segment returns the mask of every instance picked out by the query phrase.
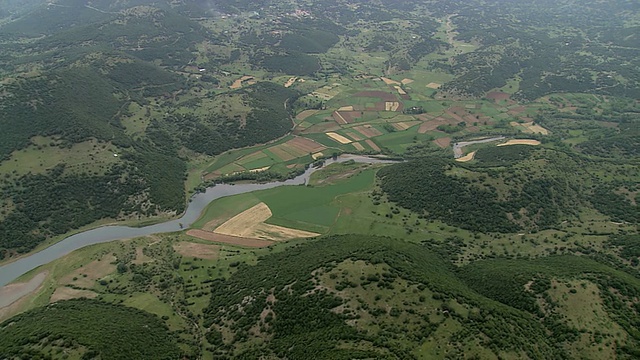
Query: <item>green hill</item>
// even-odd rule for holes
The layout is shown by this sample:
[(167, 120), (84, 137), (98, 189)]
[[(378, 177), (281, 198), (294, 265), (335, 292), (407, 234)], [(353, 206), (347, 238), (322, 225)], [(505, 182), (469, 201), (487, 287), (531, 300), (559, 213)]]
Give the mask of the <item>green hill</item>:
[(22, 314), (0, 325), (0, 353), (9, 358), (66, 358), (70, 356), (83, 359), (128, 359), (135, 358), (158, 359), (176, 359), (180, 357), (181, 352), (175, 340), (160, 318), (143, 311), (119, 305), (114, 305), (89, 299), (79, 299), (60, 302)]

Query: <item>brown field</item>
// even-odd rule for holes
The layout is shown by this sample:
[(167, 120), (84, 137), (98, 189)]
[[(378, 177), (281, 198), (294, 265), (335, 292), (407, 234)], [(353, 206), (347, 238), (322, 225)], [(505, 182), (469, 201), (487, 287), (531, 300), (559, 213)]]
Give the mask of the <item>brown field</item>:
[(360, 141), (364, 139), (358, 134), (352, 131), (345, 131), (345, 134), (356, 141)]
[(446, 110), (445, 113), (458, 122), (465, 122), (465, 120), (459, 115), (450, 110)]
[(272, 212), (265, 203), (260, 203), (249, 209), (244, 211), (230, 219), (214, 230), (214, 233), (219, 234), (245, 238), (273, 240), (287, 240), (295, 238), (302, 238), (318, 236), (320, 234), (263, 223), (272, 216)]
[(496, 146), (522, 145), (529, 145), (536, 146), (541, 144), (540, 141), (531, 139), (512, 139), (514, 140), (510, 140), (505, 143), (499, 144)]
[(401, 82), (403, 85), (407, 85), (413, 83), (414, 81), (415, 80), (408, 78), (404, 78), (406, 79), (401, 80)]
[(385, 111), (394, 111), (392, 112), (398, 111), (398, 109), (400, 105), (400, 103), (396, 101), (397, 102), (385, 102)]
[(510, 98), (510, 95), (506, 93), (502, 92), (491, 92), (486, 95), (487, 100), (488, 99), (497, 101), (506, 100)]
[(318, 111), (319, 110), (304, 110), (296, 116), (296, 119), (300, 121), (302, 121), (311, 116), (315, 115)]
[(268, 150), (275, 154), (275, 155), (283, 161), (287, 161), (291, 160), (295, 158), (296, 157), (286, 151), (285, 152), (284, 148), (280, 145), (269, 148)]
[(455, 159), (455, 161), (460, 162), (466, 162), (471, 161), (474, 157), (477, 151), (474, 151), (462, 157)]
[(254, 77), (245, 75), (238, 79), (234, 81), (234, 83), (229, 87), (232, 89), (237, 89), (241, 87), (245, 81), (250, 81), (254, 79)]
[(382, 91), (362, 91), (352, 96), (357, 97), (366, 97), (379, 98), (385, 101), (395, 101), (397, 100), (396, 96), (390, 93)]
[(351, 140), (339, 134), (332, 132), (327, 132), (326, 135), (330, 137), (332, 139), (342, 144), (348, 144), (352, 142)]
[[(77, 269), (63, 278), (58, 282), (62, 285), (73, 285), (85, 288), (92, 288), (95, 284), (96, 281), (112, 273), (116, 270), (116, 265), (111, 263), (117, 260), (113, 255), (106, 255), (99, 260), (101, 261), (95, 260)], [(76, 278), (76, 280), (72, 279)]]
[(355, 150), (361, 151), (365, 150), (364, 146), (358, 142), (353, 142), (352, 145), (357, 149)]
[(441, 87), (441, 84), (433, 82), (430, 83), (425, 86), (428, 88), (434, 89), (437, 89)]
[(361, 126), (357, 126), (353, 128), (353, 129), (357, 131), (367, 138), (378, 136), (383, 134), (378, 130), (370, 125), (363, 125)]
[(446, 148), (446, 147), (450, 146), (451, 140), (451, 138), (449, 137), (442, 137), (444, 138), (439, 138), (433, 141), (436, 145), (442, 148)]
[(313, 125), (308, 128), (304, 129), (301, 133), (323, 133), (329, 131), (334, 131), (342, 128), (334, 121), (331, 122), (326, 122), (320, 123)]
[(191, 230), (187, 231), (187, 235), (200, 239), (210, 241), (238, 246), (243, 247), (247, 247), (258, 248), (270, 246), (273, 242), (264, 240), (244, 238), (220, 234), (215, 233), (196, 229)]
[(340, 114), (347, 122), (348, 123), (354, 123), (360, 116), (361, 118), (361, 112), (359, 111), (350, 111), (346, 112), (341, 111)]
[(49, 301), (51, 303), (59, 301), (80, 298), (85, 298), (92, 299), (97, 297), (97, 293), (89, 290), (80, 290), (72, 288), (65, 286), (61, 286), (63, 287), (58, 287), (52, 295)]
[(442, 117), (438, 117), (433, 120), (430, 120), (423, 123), (418, 130), (419, 133), (425, 133), (429, 131), (433, 131), (437, 129), (438, 126), (448, 124), (454, 124), (456, 123), (455, 119), (447, 119)]
[(332, 114), (332, 117), (338, 124), (343, 125), (348, 124), (348, 121), (344, 118), (340, 112), (336, 111), (335, 110)]
[(389, 85), (400, 85), (401, 83), (397, 81), (384, 77), (379, 78), (386, 84)]
[(512, 115), (516, 115), (520, 114), (526, 110), (526, 107), (522, 106), (514, 106), (516, 107), (511, 107), (508, 112), (508, 114)]
[(312, 140), (306, 138), (300, 137), (296, 137), (293, 139), (288, 141), (287, 144), (298, 149), (306, 154), (318, 152), (326, 149), (326, 147)]
[(367, 145), (368, 145), (373, 149), (376, 151), (380, 151), (381, 149), (377, 146), (378, 145), (371, 140), (369, 139), (365, 141)]
[(196, 243), (184, 241), (173, 245), (173, 249), (178, 253), (184, 256), (205, 259), (217, 259), (219, 255), (220, 247), (217, 245)]

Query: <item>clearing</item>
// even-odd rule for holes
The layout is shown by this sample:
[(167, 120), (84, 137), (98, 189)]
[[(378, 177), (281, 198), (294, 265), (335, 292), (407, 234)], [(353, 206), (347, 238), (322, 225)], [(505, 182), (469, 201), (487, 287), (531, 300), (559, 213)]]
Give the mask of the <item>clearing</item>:
[(460, 162), (466, 162), (471, 161), (474, 157), (477, 151), (474, 151), (462, 157), (455, 159), (455, 161)]
[(217, 259), (219, 254), (220, 246), (216, 245), (211, 245), (189, 242), (184, 241), (173, 245), (173, 249), (182, 256), (213, 260)]
[(117, 260), (113, 255), (109, 255), (97, 260), (95, 260), (85, 265), (80, 267), (60, 280), (60, 284), (65, 285), (73, 285), (86, 288), (92, 288), (95, 284), (96, 281), (112, 273), (116, 270), (116, 265), (111, 264)]

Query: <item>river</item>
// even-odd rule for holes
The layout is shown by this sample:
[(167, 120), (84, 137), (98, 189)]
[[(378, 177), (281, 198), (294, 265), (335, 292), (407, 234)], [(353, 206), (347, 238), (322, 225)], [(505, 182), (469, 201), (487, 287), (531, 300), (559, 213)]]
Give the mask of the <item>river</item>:
[[(0, 287), (10, 283), (20, 276), (38, 267), (60, 258), (78, 249), (95, 244), (155, 234), (180, 231), (194, 223), (210, 202), (223, 197), (272, 188), (285, 185), (301, 185), (306, 184), (312, 173), (319, 169), (311, 167), (304, 173), (295, 178), (282, 182), (273, 182), (257, 184), (240, 184), (236, 185), (222, 184), (209, 188), (205, 192), (196, 194), (192, 197), (185, 212), (181, 218), (162, 223), (144, 227), (112, 226), (106, 226), (93, 229), (70, 236), (55, 244), (40, 251), (24, 257), (0, 267)], [(326, 161), (325, 166), (337, 162), (345, 162), (351, 160), (362, 163), (391, 163), (395, 161), (347, 154), (339, 156), (336, 160), (330, 159)]]

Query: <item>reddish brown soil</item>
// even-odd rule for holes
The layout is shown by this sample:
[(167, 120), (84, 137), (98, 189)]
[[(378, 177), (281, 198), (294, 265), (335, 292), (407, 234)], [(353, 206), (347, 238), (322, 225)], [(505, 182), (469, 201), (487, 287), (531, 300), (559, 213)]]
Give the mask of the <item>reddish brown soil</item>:
[(297, 137), (287, 142), (290, 145), (305, 152), (305, 153), (322, 151), (326, 147), (320, 144), (319, 144), (312, 140), (305, 138), (301, 137)]

